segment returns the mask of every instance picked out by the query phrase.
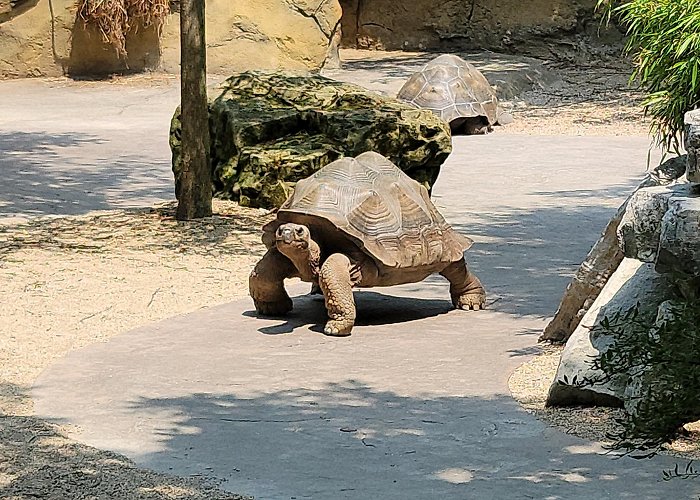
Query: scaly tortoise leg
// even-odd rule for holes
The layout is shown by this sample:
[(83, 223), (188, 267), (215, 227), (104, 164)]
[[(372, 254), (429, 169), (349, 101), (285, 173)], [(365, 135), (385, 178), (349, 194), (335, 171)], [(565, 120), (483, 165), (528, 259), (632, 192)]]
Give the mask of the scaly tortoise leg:
[(451, 264), (440, 272), (450, 283), (450, 292), (453, 305), (457, 308), (464, 309), (474, 309), (476, 310), (484, 308), (486, 296), (485, 291), (481, 283), (477, 277), (469, 271), (464, 258)]
[(319, 284), (324, 294), (326, 307), (329, 319), (324, 328), (324, 334), (336, 336), (346, 336), (350, 334), (356, 318), (356, 312), (352, 289), (352, 281), (350, 271), (352, 261), (345, 255), (337, 253), (328, 257), (321, 267), (319, 275)]
[(271, 248), (255, 266), (249, 277), (249, 292), (254, 302), (256, 309), (260, 314), (273, 316), (284, 315), (292, 309), (293, 304), (284, 287), (284, 279), (293, 276), (298, 272), (290, 260), (279, 252), (276, 248)]

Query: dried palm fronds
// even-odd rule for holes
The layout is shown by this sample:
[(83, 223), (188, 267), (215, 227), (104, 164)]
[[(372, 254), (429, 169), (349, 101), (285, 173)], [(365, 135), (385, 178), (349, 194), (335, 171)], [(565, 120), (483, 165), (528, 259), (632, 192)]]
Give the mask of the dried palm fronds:
[(79, 0), (78, 14), (86, 26), (95, 26), (99, 31), (104, 42), (113, 46), (120, 57), (126, 57), (126, 34), (131, 30), (136, 30), (140, 27), (156, 26), (159, 31), (169, 11), (169, 0)]
[(129, 20), (133, 20), (132, 24), (134, 27), (139, 26), (143, 27), (156, 26), (159, 30), (170, 11), (169, 0), (126, 0), (127, 11)]
[(86, 26), (93, 26), (98, 29), (104, 42), (114, 46), (118, 53), (122, 57), (126, 55), (125, 42), (125, 34), (129, 28), (126, 4), (126, 0), (80, 0), (78, 14)]

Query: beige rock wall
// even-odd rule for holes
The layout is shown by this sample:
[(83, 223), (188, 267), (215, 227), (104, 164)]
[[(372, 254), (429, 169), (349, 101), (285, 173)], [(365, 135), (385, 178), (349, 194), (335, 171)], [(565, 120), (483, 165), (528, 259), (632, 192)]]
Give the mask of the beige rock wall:
[[(207, 0), (207, 18), (208, 72), (226, 74), (252, 69), (268, 69), (317, 70), (323, 65), (339, 25), (341, 10), (337, 0), (255, 0), (243, 1), (221, 0)], [(177, 15), (173, 15), (164, 29), (162, 40), (162, 66), (166, 71), (178, 72), (179, 50), (179, 19)]]
[(347, 0), (340, 0), (343, 9), (342, 34), (342, 45), (347, 47), (420, 50), (427, 49), (439, 50), (483, 48), (502, 49), (513, 49), (524, 40), (555, 34), (582, 31), (584, 22), (591, 19), (596, 0)]
[[(13, 15), (10, 0), (0, 0), (0, 77), (51, 76), (63, 74), (98, 74), (149, 69), (160, 69), (171, 72), (179, 72), (179, 15), (175, 12), (169, 16), (159, 37), (154, 29), (140, 29), (127, 35), (127, 60), (120, 59), (113, 48), (103, 43), (98, 33), (84, 27), (76, 18), (76, 0), (24, 0), (26, 6), (21, 13)], [(225, 74), (250, 69), (272, 69), (317, 70), (322, 67), (329, 53), (333, 53), (338, 45), (341, 10), (338, 0), (207, 0), (208, 72)]]

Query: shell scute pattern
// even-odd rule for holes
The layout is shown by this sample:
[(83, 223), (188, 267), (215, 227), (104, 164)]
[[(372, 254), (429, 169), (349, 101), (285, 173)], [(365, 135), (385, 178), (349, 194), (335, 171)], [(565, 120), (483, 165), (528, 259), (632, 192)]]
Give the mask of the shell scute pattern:
[[(328, 226), (322, 223), (314, 224), (314, 218), (322, 218), (340, 231), (359, 248), (366, 252), (381, 266), (392, 268), (403, 268), (432, 265), (439, 262), (452, 262), (461, 258), (463, 251), (471, 246), (471, 241), (451, 228), (430, 201), (427, 190), (378, 153), (366, 152), (354, 158), (342, 158), (328, 165), (311, 176), (298, 182), (292, 196), (283, 204), (278, 213), (278, 220), (310, 222), (316, 231), (325, 231)], [(268, 231), (276, 229), (276, 223)]]
[(495, 93), (482, 73), (472, 65), (455, 55), (451, 54), (444, 54), (429, 62), (416, 74), (412, 75), (400, 90), (397, 97), (401, 100), (420, 108), (429, 109), (449, 123), (457, 118), (482, 116), (486, 118), (490, 124), (494, 124), (498, 121), (499, 105)]

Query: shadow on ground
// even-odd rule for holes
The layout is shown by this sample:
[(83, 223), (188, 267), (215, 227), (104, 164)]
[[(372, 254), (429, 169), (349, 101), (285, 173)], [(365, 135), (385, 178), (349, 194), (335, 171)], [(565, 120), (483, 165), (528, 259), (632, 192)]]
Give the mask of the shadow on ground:
[[(14, 224), (0, 225), (0, 255), (6, 256), (16, 252), (29, 249), (52, 250), (56, 249), (88, 253), (121, 253), (129, 251), (160, 253), (168, 251), (186, 254), (197, 254), (206, 255), (215, 259), (222, 254), (247, 256), (264, 253), (264, 247), (260, 239), (260, 227), (270, 218), (250, 211), (233, 214), (220, 213), (204, 219), (188, 221), (176, 221), (175, 216), (176, 203), (167, 203), (154, 208), (136, 208), (101, 212), (81, 217), (42, 218)], [(222, 268), (222, 272), (230, 271)]]
[(597, 447), (544, 430), (509, 397), (419, 397), (378, 390), (340, 376), (338, 382), (314, 389), (302, 388), (252, 395), (201, 393), (172, 398), (142, 399), (133, 403), (131, 410), (147, 419), (164, 414), (175, 416), (173, 427), (156, 429), (163, 451), (144, 455), (137, 462), (160, 469), (167, 468), (180, 475), (206, 473), (223, 480), (224, 488), (262, 498), (427, 498), (471, 498), (662, 498), (682, 492), (700, 491), (700, 485), (661, 482), (662, 465), (601, 457)]
[[(210, 484), (190, 479), (184, 479), (137, 468), (132, 461), (123, 456), (83, 445), (67, 439), (60, 434), (54, 426), (34, 417), (9, 415), (0, 412), (0, 476), (0, 498), (23, 500), (32, 498), (71, 499), (83, 498), (132, 500), (139, 499), (166, 500), (182, 499), (205, 500), (236, 500), (237, 496), (217, 490)], [(0, 384), (0, 393), (18, 398), (27, 398), (24, 389), (11, 384)]]
[(488, 292), (498, 299), (491, 308), (499, 311), (521, 316), (532, 315), (539, 317), (550, 317), (556, 309), (561, 295), (578, 267), (614, 213), (614, 209), (607, 207), (587, 206), (575, 207), (570, 206), (515, 210), (505, 214), (479, 214), (479, 223), (453, 224), (456, 230), (486, 242), (476, 244), (466, 252), (466, 258), (471, 268), (484, 282)]
[(0, 217), (81, 214), (91, 210), (116, 208), (123, 198), (148, 200), (171, 199), (173, 190), (163, 179), (168, 169), (162, 164), (134, 154), (124, 154), (108, 144), (109, 140), (98, 136), (80, 133), (35, 133), (2, 131), (0, 135), (0, 170), (3, 174), (3, 182), (6, 187), (0, 194)]
[[(399, 324), (437, 316), (448, 312), (454, 309), (449, 298), (449, 285), (445, 280), (445, 288), (446, 296), (444, 300), (393, 295), (389, 295), (364, 289), (354, 291), (354, 296), (357, 312), (356, 326), (386, 325)], [(269, 335), (275, 335), (291, 333), (298, 329), (308, 326), (310, 330), (319, 333), (323, 333), (323, 328), (327, 318), (323, 295), (314, 295), (305, 299), (295, 298), (293, 311), (281, 318), (283, 322), (278, 325), (259, 328), (260, 332)], [(260, 316), (253, 309), (242, 313), (251, 318)]]
[[(341, 69), (325, 69), (323, 74), (330, 77), (359, 84), (366, 88), (394, 97), (399, 89), (410, 76), (419, 71), (425, 64), (440, 55), (440, 53), (404, 53), (396, 52), (384, 53), (373, 51), (357, 51), (362, 57), (353, 56), (354, 51), (345, 51)], [(525, 57), (511, 56), (489, 52), (455, 53), (479, 69), (496, 90), (499, 98), (510, 99), (530, 89), (535, 85), (545, 85), (557, 79), (556, 75), (545, 68), (539, 60)]]

